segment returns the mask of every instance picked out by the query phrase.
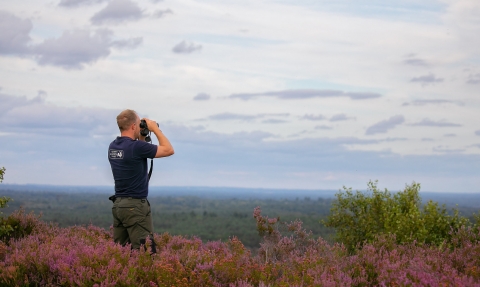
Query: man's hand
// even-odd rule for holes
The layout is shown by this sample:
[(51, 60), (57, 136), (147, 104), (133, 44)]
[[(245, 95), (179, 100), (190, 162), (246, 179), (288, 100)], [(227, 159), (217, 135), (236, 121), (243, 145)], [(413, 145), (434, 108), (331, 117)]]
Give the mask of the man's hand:
[(150, 131), (155, 132), (155, 130), (159, 130), (159, 126), (158, 125), (155, 121), (145, 118), (142, 119), (146, 121), (147, 127)]
[(159, 142), (159, 144), (157, 147), (157, 151), (155, 157), (156, 158), (162, 157), (166, 157), (174, 154), (174, 150), (170, 142), (169, 141), (159, 128), (159, 127), (155, 121), (146, 118), (142, 118), (144, 119), (147, 125), (147, 128), (154, 133), (157, 138)]

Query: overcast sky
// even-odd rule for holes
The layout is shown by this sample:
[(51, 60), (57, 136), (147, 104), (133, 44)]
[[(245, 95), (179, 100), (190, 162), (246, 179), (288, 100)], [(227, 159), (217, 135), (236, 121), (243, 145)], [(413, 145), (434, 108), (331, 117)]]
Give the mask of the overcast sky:
[(322, 189), (338, 189), (345, 186), (363, 190), (369, 180), (378, 180), (381, 187), (398, 190), (414, 181), (421, 183), (423, 191), (480, 192), (480, 2), (476, 0), (379, 1), (327, 0), (230, 1), (158, 0), (44, 0), (0, 1), (0, 165), (7, 168), (4, 183), (17, 184), (92, 185), (114, 185), (107, 156), (108, 144), (119, 134), (114, 117), (122, 110), (130, 107), (142, 116), (156, 120), (175, 148), (175, 156), (156, 160), (151, 185), (176, 186), (211, 186)]

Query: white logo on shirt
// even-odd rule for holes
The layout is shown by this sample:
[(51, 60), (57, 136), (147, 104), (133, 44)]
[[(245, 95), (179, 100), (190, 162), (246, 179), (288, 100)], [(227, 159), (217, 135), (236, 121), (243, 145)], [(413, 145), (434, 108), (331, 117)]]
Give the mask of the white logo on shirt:
[(110, 149), (109, 152), (109, 158), (112, 159), (123, 159), (124, 151), (122, 150), (118, 150)]

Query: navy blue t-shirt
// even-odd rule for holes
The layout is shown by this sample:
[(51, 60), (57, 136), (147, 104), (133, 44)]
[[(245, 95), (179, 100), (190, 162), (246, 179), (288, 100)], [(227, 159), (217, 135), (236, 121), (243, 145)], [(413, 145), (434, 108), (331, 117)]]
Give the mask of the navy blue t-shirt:
[(135, 140), (129, 137), (117, 137), (109, 146), (108, 156), (115, 182), (115, 195), (118, 197), (122, 197), (145, 198), (148, 196), (148, 181), (147, 158), (154, 158), (157, 151), (157, 146), (143, 141)]

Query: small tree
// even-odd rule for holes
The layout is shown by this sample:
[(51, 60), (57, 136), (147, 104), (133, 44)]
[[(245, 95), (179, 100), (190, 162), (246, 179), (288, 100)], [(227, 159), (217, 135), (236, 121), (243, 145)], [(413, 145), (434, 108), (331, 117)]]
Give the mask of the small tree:
[(1, 167), (3, 168), (0, 168), (0, 183), (3, 182), (4, 176), (5, 171), (6, 171), (5, 167)]
[[(7, 202), (11, 199), (10, 198), (6, 197), (0, 197), (0, 208), (3, 208), (7, 206)], [(6, 170), (3, 166), (1, 169), (0, 167), (0, 183), (3, 182), (4, 176)], [(0, 210), (0, 219), (1, 217), (2, 213)]]
[[(12, 226), (6, 223), (4, 218), (3, 217), (3, 212), (0, 211), (0, 238), (7, 234), (13, 230)], [(0, 197), (0, 208), (3, 208), (8, 206), (7, 204), (11, 199), (7, 197), (3, 196), (4, 197)], [(4, 176), (6, 170), (4, 167), (0, 168), (0, 183), (3, 182)]]
[(353, 193), (351, 188), (348, 189), (344, 187), (344, 191), (336, 194), (336, 201), (333, 202), (330, 215), (324, 223), (326, 226), (336, 228), (337, 240), (343, 243), (352, 251), (357, 247), (366, 242), (371, 243), (380, 235), (393, 234), (399, 244), (415, 241), (421, 243), (440, 245), (445, 240), (449, 241), (452, 229), (456, 230), (461, 226), (467, 224), (468, 219), (459, 216), (455, 209), (453, 216), (449, 215), (444, 204), (439, 208), (438, 203), (430, 201), (422, 207), (421, 199), (419, 195), (420, 184), (414, 182), (406, 186), (404, 190), (393, 194), (386, 189), (382, 191), (377, 188), (377, 182), (368, 182), (368, 193), (357, 191)]

